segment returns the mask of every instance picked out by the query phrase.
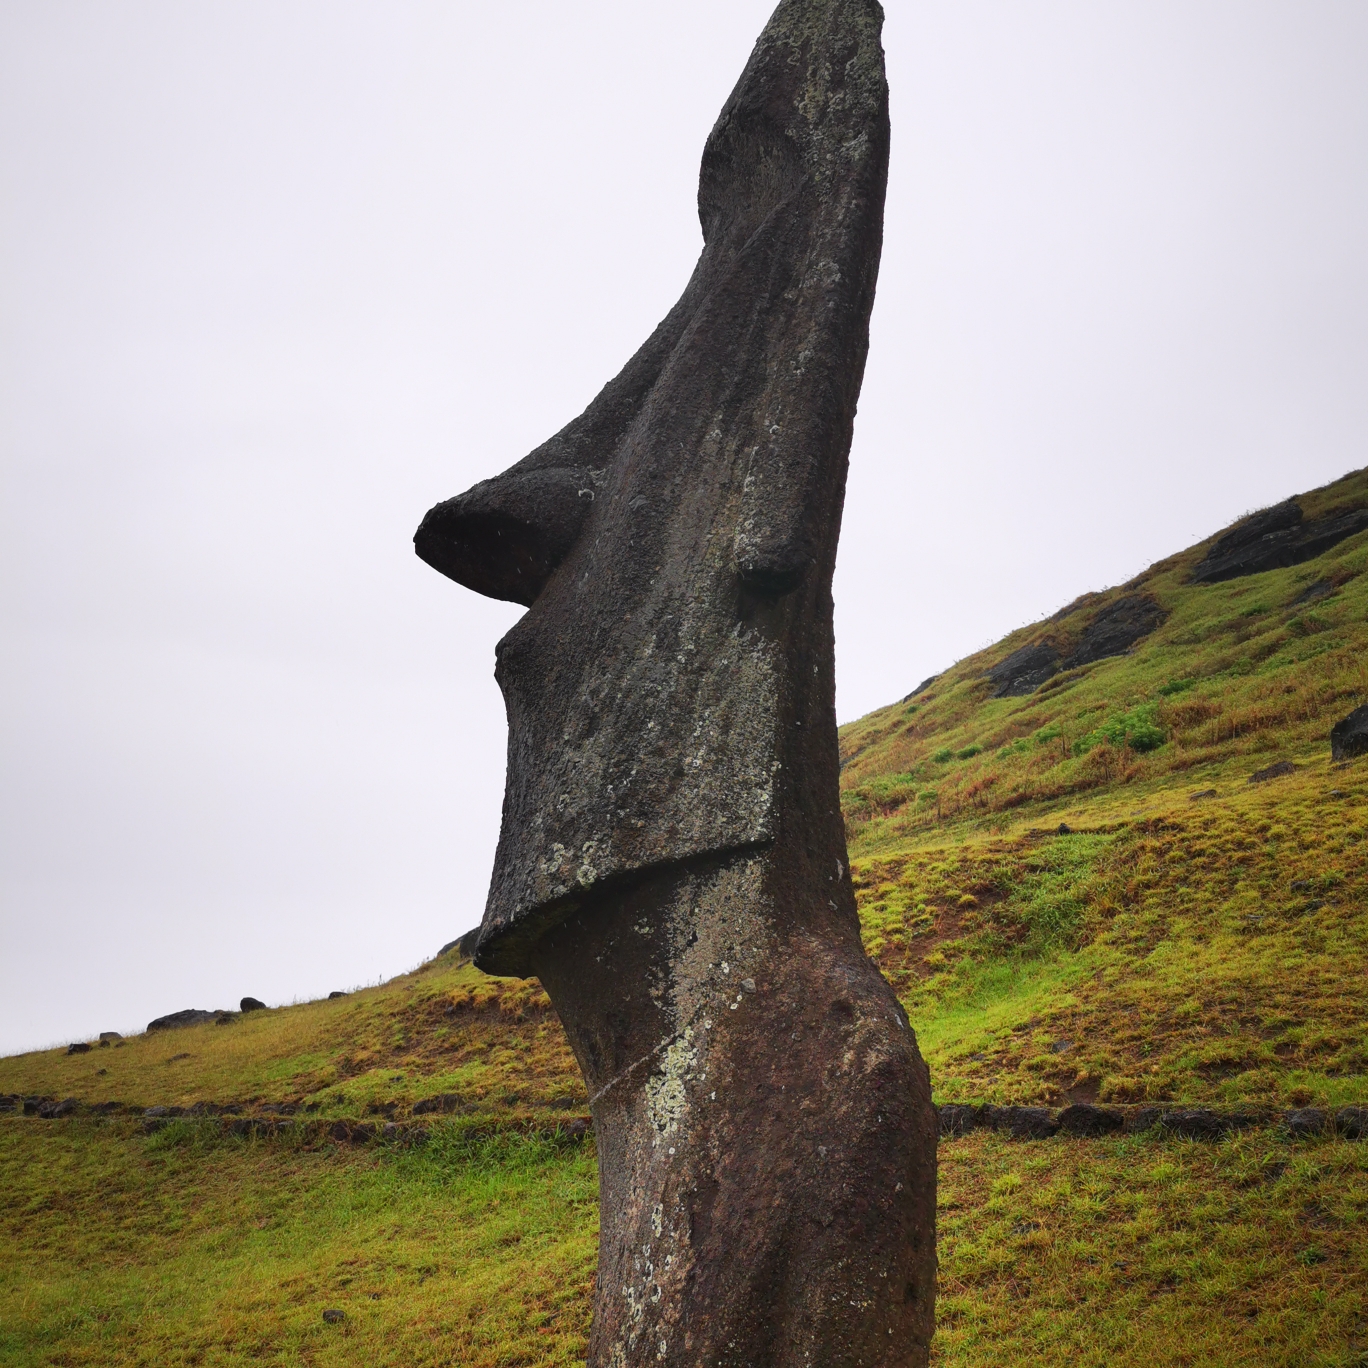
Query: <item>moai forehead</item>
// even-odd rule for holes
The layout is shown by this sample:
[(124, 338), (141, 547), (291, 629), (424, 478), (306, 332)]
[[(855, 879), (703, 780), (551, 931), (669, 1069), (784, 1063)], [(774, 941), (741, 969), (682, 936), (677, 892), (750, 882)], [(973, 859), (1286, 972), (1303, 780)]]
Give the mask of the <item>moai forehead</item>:
[(524, 973), (528, 946), (588, 893), (651, 867), (767, 842), (806, 807), (835, 808), (837, 773), (830, 590), (853, 421), (863, 369), (880, 248), (888, 143), (887, 95), (879, 37), (883, 11), (871, 0), (784, 0), (772, 17), (705, 145), (698, 193), (705, 248), (680, 301), (627, 365), (579, 418), (508, 471), (431, 510), (414, 539), (420, 557), (476, 591), (530, 606), (498, 646), (496, 672), (509, 712), (509, 753), (503, 824), (476, 962), (496, 972)]

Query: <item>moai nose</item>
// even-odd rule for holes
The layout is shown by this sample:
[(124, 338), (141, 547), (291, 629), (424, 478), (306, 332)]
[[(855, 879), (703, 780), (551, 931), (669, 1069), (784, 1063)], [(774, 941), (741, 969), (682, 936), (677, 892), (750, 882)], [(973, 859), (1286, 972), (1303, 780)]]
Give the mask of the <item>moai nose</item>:
[(480, 483), (464, 493), (435, 506), (426, 515), (414, 537), (415, 551), (422, 560), (453, 580), (485, 596), (531, 606), (576, 540), (594, 500), (594, 484), (589, 472), (561, 467), (528, 471), (512, 471)]

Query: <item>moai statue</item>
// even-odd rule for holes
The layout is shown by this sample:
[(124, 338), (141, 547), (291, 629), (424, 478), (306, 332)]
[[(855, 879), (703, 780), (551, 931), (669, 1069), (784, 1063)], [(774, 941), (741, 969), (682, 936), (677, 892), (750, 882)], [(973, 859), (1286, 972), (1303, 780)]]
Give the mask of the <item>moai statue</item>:
[(705, 144), (698, 196), (705, 248), (679, 303), (581, 416), (509, 470), (430, 510), (414, 539), (419, 556), (460, 584), (530, 609), (495, 648), (510, 730), (501, 840), (474, 960), (489, 973), (539, 977), (558, 1011), (587, 1083), (600, 1163), (601, 1243), (589, 1361), (600, 1368), (634, 1365), (924, 1365), (933, 1328), (936, 1123), (926, 1070), (902, 1007), (861, 946), (839, 803), (831, 586), (851, 438), (880, 255), (889, 133), (879, 5), (872, 0), (782, 0)]

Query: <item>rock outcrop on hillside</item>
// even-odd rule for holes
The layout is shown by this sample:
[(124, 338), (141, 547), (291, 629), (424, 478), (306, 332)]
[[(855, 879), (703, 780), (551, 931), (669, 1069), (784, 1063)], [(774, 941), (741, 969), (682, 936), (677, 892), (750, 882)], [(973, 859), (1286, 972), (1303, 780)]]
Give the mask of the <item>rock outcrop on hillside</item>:
[(1123, 654), (1161, 625), (1167, 616), (1166, 610), (1149, 594), (1130, 594), (1112, 601), (1099, 610), (1084, 628), (1071, 648), (1047, 640), (1031, 643), (1016, 650), (985, 673), (994, 686), (993, 697), (1019, 697), (1032, 692), (1056, 673), (1094, 663), (1102, 659)]
[(1351, 536), (1368, 528), (1368, 507), (1342, 510), (1306, 522), (1300, 502), (1295, 497), (1249, 517), (1219, 536), (1192, 572), (1193, 583), (1213, 583), (1277, 568), (1285, 568), (1311, 560)]
[(1368, 704), (1356, 709), (1332, 728), (1331, 737), (1332, 759), (1339, 762), (1368, 752)]

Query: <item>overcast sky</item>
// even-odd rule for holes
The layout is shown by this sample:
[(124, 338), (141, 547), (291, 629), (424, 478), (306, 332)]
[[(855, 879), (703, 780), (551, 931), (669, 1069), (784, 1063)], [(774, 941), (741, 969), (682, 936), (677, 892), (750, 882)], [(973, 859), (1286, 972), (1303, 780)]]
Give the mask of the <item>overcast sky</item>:
[[(520, 610), (466, 593), (416, 560), (409, 539), (427, 507), (510, 464), (580, 411), (677, 299), (701, 245), (694, 200), (701, 145), (771, 8), (769, 0), (440, 2), (3, 0), (0, 15), (0, 627), (4, 637), (0, 1052), (132, 1028), (171, 1010), (312, 997), (408, 969), (480, 919), (497, 831), (505, 730), (492, 647)], [(892, 1), (885, 30), (894, 134), (885, 252), (837, 570), (838, 712), (845, 721), (893, 699), (963, 655), (1212, 532), (1239, 514), (1368, 463), (1368, 7), (1362, 0)]]

